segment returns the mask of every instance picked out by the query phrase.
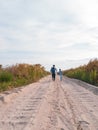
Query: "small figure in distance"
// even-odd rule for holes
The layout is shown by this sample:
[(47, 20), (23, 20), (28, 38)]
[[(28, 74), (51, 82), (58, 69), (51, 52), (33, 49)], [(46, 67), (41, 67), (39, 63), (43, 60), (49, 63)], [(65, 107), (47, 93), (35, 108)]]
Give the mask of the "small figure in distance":
[(60, 81), (62, 81), (62, 72), (60, 68), (59, 71)]
[(52, 80), (55, 81), (56, 74), (57, 68), (56, 70), (55, 65), (53, 65), (53, 68), (52, 66), (50, 71), (52, 75)]

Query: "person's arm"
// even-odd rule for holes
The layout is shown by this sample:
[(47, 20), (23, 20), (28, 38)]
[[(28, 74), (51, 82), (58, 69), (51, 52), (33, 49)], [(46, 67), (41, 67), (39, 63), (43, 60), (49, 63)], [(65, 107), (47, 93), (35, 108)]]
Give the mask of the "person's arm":
[(57, 75), (57, 69), (55, 67), (55, 72)]
[(50, 70), (50, 73), (52, 73), (52, 67)]

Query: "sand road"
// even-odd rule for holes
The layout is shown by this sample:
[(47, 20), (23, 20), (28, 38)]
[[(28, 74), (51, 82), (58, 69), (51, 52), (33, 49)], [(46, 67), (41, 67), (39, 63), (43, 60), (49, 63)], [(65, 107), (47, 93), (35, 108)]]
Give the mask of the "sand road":
[[(59, 81), (59, 77), (57, 75), (56, 81), (51, 81), (51, 76), (48, 76), (35, 83), (10, 91), (3, 93), (0, 94), (0, 130), (98, 130), (98, 96), (96, 93), (98, 89), (97, 88), (83, 82), (76, 80), (70, 79), (66, 77), (63, 77), (63, 81)], [(85, 88), (87, 88), (92, 88), (89, 90)]]

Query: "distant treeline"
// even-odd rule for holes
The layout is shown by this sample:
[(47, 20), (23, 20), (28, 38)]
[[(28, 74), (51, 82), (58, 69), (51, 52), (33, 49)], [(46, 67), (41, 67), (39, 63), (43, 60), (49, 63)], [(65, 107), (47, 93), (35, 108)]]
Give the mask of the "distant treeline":
[(37, 81), (41, 78), (49, 74), (50, 73), (46, 71), (44, 67), (39, 64), (32, 65), (26, 64), (18, 64), (8, 67), (4, 68), (3, 69), (1, 64), (0, 66), (0, 92), (3, 91), (11, 89), (15, 87), (16, 87), (32, 83), (33, 82)]
[(90, 60), (87, 65), (85, 65), (72, 69), (66, 70), (62, 73), (65, 73), (63, 74), (71, 78), (74, 78), (79, 79), (88, 83), (98, 86), (98, 59), (93, 59), (95, 60)]

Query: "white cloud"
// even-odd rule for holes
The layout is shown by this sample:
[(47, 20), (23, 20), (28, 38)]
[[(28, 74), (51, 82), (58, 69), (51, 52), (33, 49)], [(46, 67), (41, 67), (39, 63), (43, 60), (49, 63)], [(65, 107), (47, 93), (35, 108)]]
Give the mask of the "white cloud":
[[(98, 8), (98, 4), (97, 0), (62, 0), (61, 1), (57, 0), (49, 0), (45, 1), (45, 0), (40, 1), (38, 0), (34, 1), (30, 0), (14, 0), (16, 1), (10, 0), (8, 1), (6, 0), (2, 1), (0, 1), (0, 51), (2, 51), (2, 58), (2, 60), (4, 56), (5, 60), (1, 61), (3, 63), (5, 62), (7, 58), (6, 58), (9, 54), (10, 60), (11, 58), (10, 63), (15, 62), (19, 59), (14, 60), (13, 56), (14, 54), (14, 57), (18, 57), (21, 59), (18, 61), (23, 61), (35, 63), (38, 62), (46, 65), (47, 66), (46, 64), (50, 65), (54, 62), (58, 64), (61, 62), (65, 61), (67, 59), (74, 59), (74, 60), (78, 59), (97, 57), (98, 43), (98, 14), (97, 16)], [(3, 55), (4, 51), (5, 55)]]
[(98, 1), (94, 0), (80, 0), (76, 1), (78, 0), (70, 1), (72, 0), (68, 1), (71, 3), (69, 3), (70, 7), (71, 10), (68, 11), (72, 11), (74, 13), (77, 18), (78, 22), (82, 23), (84, 26), (93, 27), (94, 27), (98, 26), (98, 14), (97, 16), (98, 8)]
[(1, 52), (8, 49), (7, 43), (6, 39), (0, 36), (0, 50)]

